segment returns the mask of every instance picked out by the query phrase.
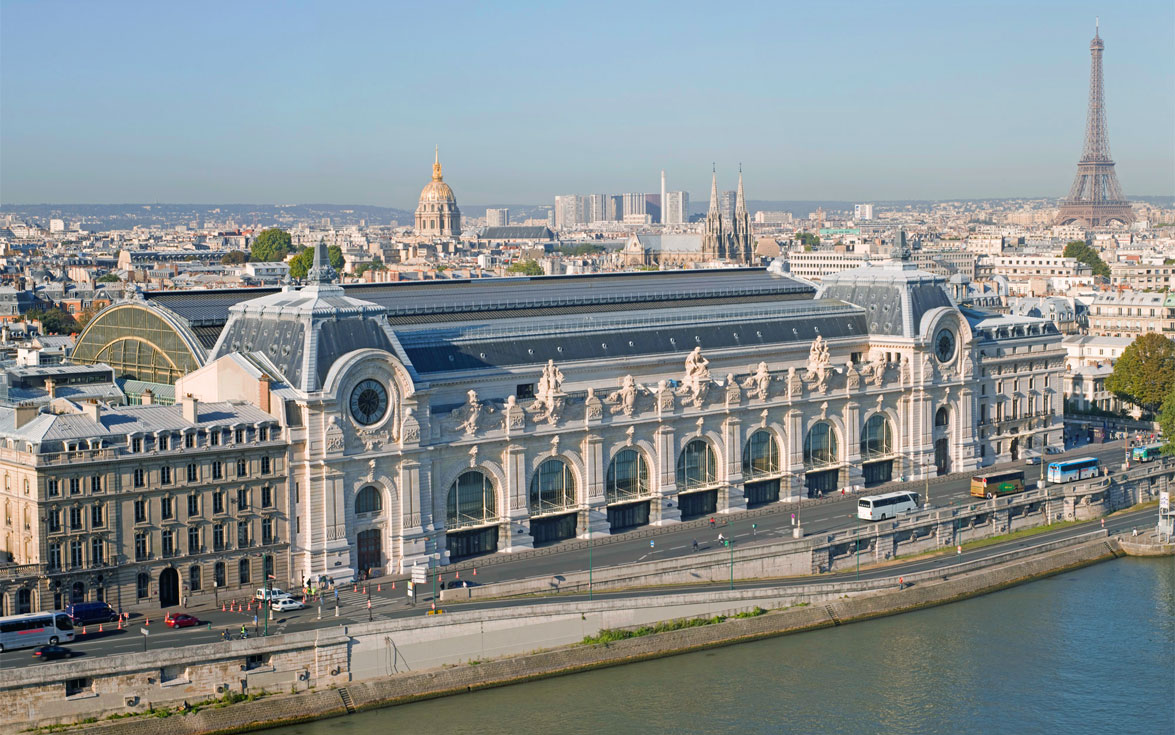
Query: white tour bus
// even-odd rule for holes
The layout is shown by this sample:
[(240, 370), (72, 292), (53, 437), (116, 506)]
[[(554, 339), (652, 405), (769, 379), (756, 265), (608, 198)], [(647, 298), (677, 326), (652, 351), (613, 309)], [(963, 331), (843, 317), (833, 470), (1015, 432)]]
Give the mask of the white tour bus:
[(34, 613), (0, 617), (0, 651), (7, 651), (22, 648), (59, 644), (73, 641), (75, 635), (73, 622), (69, 616), (62, 612)]
[(858, 502), (858, 515), (860, 519), (872, 521), (876, 521), (894, 517), (898, 514), (916, 510), (919, 506), (919, 494), (914, 492), (900, 491), (880, 495), (863, 497)]

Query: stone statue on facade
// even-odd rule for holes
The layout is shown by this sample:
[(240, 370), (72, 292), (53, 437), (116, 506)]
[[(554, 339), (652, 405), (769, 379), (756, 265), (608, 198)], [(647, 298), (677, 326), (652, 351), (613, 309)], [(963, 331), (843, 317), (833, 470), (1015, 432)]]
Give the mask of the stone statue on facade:
[(474, 435), (478, 429), (483, 407), (475, 390), (469, 390), (467, 394), (467, 402), (462, 406), (452, 411), (449, 420), (452, 425), (467, 435)]
[(701, 346), (694, 348), (685, 361), (685, 373), (682, 386), (678, 392), (683, 395), (688, 395), (688, 402), (699, 408), (702, 404), (711, 381), (711, 377), (708, 367), (709, 362), (701, 353)]
[(742, 382), (742, 387), (749, 390), (750, 394), (762, 400), (767, 400), (771, 378), (766, 362), (760, 362), (757, 367), (756, 371)]
[(860, 373), (867, 378), (869, 384), (875, 387), (880, 387), (884, 384), (885, 373), (888, 367), (888, 363), (884, 352), (877, 351), (874, 355), (871, 361), (865, 364)]
[(827, 390), (828, 380), (832, 371), (831, 360), (827, 342), (819, 334), (813, 342), (811, 347), (805, 375), (805, 380), (815, 383), (814, 387), (817, 392), (823, 393)]
[(515, 395), (508, 396), (502, 410), (503, 414), (503, 428), (507, 435), (514, 429), (522, 429), (525, 425), (526, 415), (521, 406), (518, 406)]
[(627, 375), (622, 378), (620, 388), (607, 396), (604, 401), (612, 406), (611, 413), (615, 414), (623, 412), (625, 416), (632, 416), (635, 410), (637, 396), (640, 389), (632, 375)]
[(534, 408), (537, 412), (535, 421), (546, 421), (550, 424), (555, 424), (558, 420), (564, 406), (566, 397), (562, 390), (564, 376), (552, 360), (548, 360), (541, 377), (536, 386), (535, 401)]
[(912, 382), (912, 369), (911, 362), (908, 356), (903, 354), (900, 359), (899, 368), (900, 380), (902, 385), (910, 385)]
[(727, 374), (725, 382), (725, 401), (727, 407), (737, 406), (741, 403), (742, 397), (742, 392), (740, 387), (733, 374)]

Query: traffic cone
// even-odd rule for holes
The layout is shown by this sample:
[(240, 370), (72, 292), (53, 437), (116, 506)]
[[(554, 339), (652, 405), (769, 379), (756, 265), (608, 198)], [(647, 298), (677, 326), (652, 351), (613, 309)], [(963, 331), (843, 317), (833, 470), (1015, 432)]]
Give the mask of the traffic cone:
[(436, 605), (434, 600), (431, 604), (431, 609), (434, 610), (436, 609)]
[(363, 589), (363, 595), (367, 595), (368, 594), (367, 590), (367, 586), (365, 584), (365, 586)]
[(226, 604), (223, 602), (221, 603), (222, 607), (222, 612), (225, 612), (226, 610)]
[(473, 576), (477, 576), (477, 571), (475, 567), (473, 570)]
[(455, 573), (455, 577), (456, 579), (460, 579), (459, 569)]
[(123, 628), (123, 621), (122, 616), (119, 616), (117, 629), (120, 630), (124, 629)]
[(357, 593), (358, 592), (358, 588), (356, 583), (354, 586), (353, 584), (353, 593)]
[(86, 627), (84, 624), (83, 627), (82, 635), (86, 635), (87, 633)]
[(145, 626), (149, 626), (150, 625), (150, 621), (149, 617), (146, 617), (145, 620)]
[(104, 632), (104, 626), (101, 622), (100, 625), (99, 632), (102, 633)]
[(377, 593), (380, 593), (382, 590), (382, 585), (383, 584), (379, 583), (377, 585)]
[(392, 590), (395, 590), (396, 588), (395, 581), (393, 581), (392, 584)]

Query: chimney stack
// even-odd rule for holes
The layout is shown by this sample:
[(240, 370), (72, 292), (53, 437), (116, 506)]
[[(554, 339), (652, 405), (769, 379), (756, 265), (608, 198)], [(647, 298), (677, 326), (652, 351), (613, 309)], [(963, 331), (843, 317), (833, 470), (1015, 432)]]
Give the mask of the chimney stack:
[(47, 392), (50, 399), (56, 399), (56, 384), (55, 380), (51, 378), (47, 378), (44, 382), (44, 387)]
[(35, 405), (18, 405), (15, 409), (15, 428), (19, 428), (31, 421), (39, 414), (39, 407)]
[(154, 396), (152, 391), (148, 388), (143, 391), (141, 395), (141, 405), (152, 405)]
[(96, 423), (100, 423), (100, 407), (96, 400), (92, 400), (82, 404), (82, 412), (92, 421)]
[(181, 399), (182, 410), (183, 418), (190, 423), (198, 423), (198, 400), (189, 393)]

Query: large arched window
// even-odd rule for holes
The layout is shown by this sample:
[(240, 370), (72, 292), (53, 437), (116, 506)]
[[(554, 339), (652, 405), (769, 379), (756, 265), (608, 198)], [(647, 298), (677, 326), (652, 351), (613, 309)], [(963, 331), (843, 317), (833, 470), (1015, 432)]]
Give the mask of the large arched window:
[(713, 449), (707, 442), (701, 439), (694, 439), (687, 444), (679, 456), (676, 468), (676, 480), (679, 491), (705, 488), (716, 484), (717, 476), (716, 457)]
[(606, 502), (610, 504), (643, 497), (649, 494), (649, 475), (648, 466), (643, 455), (637, 449), (627, 448), (616, 453), (608, 468), (605, 491), (606, 495)]
[(950, 412), (948, 407), (942, 406), (937, 411), (935, 415), (934, 426), (936, 427), (949, 427)]
[(539, 515), (564, 511), (576, 507), (576, 499), (574, 479), (571, 471), (565, 462), (558, 459), (548, 459), (542, 463), (532, 477), (530, 485), (529, 502), (532, 515)]
[(378, 512), (382, 510), (382, 503), (379, 492), (375, 487), (368, 486), (361, 489), (356, 497), (355, 504), (355, 510), (356, 514)]
[(770, 431), (761, 429), (754, 432), (745, 444), (743, 452), (743, 473), (745, 478), (749, 479), (778, 474), (780, 470), (780, 463), (778, 443)]
[(839, 450), (838, 441), (833, 427), (827, 422), (822, 421), (813, 425), (805, 438), (803, 449), (804, 464), (810, 466), (825, 466), (834, 464), (839, 461)]
[(497, 514), (493, 484), (490, 478), (479, 470), (470, 470), (461, 474), (450, 487), (447, 500), (446, 526), (448, 530), (453, 530), (461, 527), (486, 524), (495, 521)]
[(893, 451), (893, 435), (891, 423), (885, 415), (879, 413), (871, 416), (865, 425), (861, 435), (860, 444), (860, 452), (863, 458), (867, 458), (890, 455)]

